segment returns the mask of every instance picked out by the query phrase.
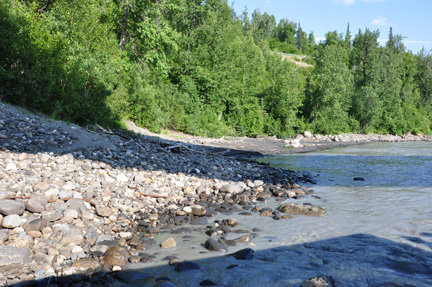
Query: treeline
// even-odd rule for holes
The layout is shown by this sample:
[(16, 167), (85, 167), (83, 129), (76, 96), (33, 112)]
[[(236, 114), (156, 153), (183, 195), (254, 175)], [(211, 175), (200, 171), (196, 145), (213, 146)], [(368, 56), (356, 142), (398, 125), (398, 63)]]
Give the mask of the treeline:
[[(317, 45), (312, 34), (307, 35), (299, 24), (283, 19), (277, 24), (273, 16), (257, 11), (236, 16), (225, 0), (49, 0), (5, 0), (0, 2), (0, 95), (7, 101), (39, 110), (53, 117), (82, 124), (95, 122), (105, 125), (112, 125), (122, 119), (128, 118), (154, 131), (170, 128), (193, 134), (217, 137), (223, 135), (266, 135), (289, 136), (307, 129), (321, 133), (357, 132), (402, 133), (430, 133), (432, 117), (432, 69), (430, 52), (423, 51), (415, 56), (404, 48), (401, 36), (390, 33), (385, 47), (378, 46), (378, 31), (360, 31), (352, 38), (349, 31), (344, 35), (329, 31), (325, 41)], [(281, 59), (280, 53), (308, 55), (307, 61), (315, 67), (303, 67), (293, 61)]]

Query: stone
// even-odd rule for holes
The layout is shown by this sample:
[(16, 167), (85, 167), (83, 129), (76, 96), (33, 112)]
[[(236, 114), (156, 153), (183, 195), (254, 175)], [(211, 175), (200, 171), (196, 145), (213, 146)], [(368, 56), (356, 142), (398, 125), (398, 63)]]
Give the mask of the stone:
[(333, 277), (324, 275), (321, 275), (305, 280), (300, 287), (334, 287), (341, 286)]
[(10, 234), (9, 230), (5, 229), (0, 229), (0, 241), (4, 242), (8, 240), (9, 238), (9, 234)]
[(210, 251), (216, 251), (223, 252), (227, 252), (228, 248), (224, 243), (220, 241), (216, 241), (215, 239), (211, 238), (205, 242), (205, 248)]
[(234, 219), (235, 218), (231, 218), (227, 220), (226, 221), (226, 225), (231, 226), (229, 227), (234, 227), (238, 224), (238, 220)]
[(263, 185), (265, 183), (263, 181), (259, 180), (254, 180), (253, 185), (254, 183), (255, 187), (258, 187)]
[(32, 220), (31, 220), (27, 222), (24, 226), (24, 228), (26, 232), (33, 231), (40, 231), (47, 226), (48, 226), (49, 222), (46, 219), (40, 218)]
[(68, 208), (63, 211), (63, 216), (66, 217), (70, 217), (75, 219), (78, 218), (78, 214), (79, 215), (77, 210)]
[(90, 249), (91, 254), (96, 257), (101, 257), (106, 254), (106, 253), (110, 247), (107, 245), (95, 244), (97, 245), (92, 246)]
[(251, 236), (249, 235), (246, 235), (239, 237), (233, 240), (237, 243), (247, 243), (251, 242)]
[(21, 153), (18, 158), (19, 161), (24, 161), (29, 159), (29, 155), (26, 153)]
[(191, 270), (200, 270), (200, 266), (197, 263), (190, 261), (179, 262), (175, 267), (175, 271), (177, 272), (181, 272)]
[(244, 248), (246, 249), (242, 249), (232, 254), (231, 255), (235, 258), (241, 260), (249, 260), (253, 259), (254, 254), (254, 250), (250, 248)]
[(99, 207), (98, 209), (97, 207), (96, 213), (100, 216), (104, 217), (108, 217), (112, 215), (114, 212), (114, 210), (108, 207)]
[(129, 178), (123, 173), (119, 173), (121, 174), (117, 175), (116, 180), (120, 182), (123, 182), (124, 183), (129, 181)]
[(173, 234), (188, 234), (192, 232), (192, 229), (188, 227), (181, 227), (177, 229), (176, 229), (171, 232)]
[(303, 135), (304, 135), (304, 137), (309, 139), (312, 138), (312, 134), (311, 131), (305, 131)]
[(174, 238), (171, 237), (162, 242), (160, 246), (162, 247), (160, 248), (171, 248), (176, 246), (176, 242)]
[(202, 216), (206, 215), (206, 208), (202, 206), (198, 205), (194, 205), (193, 207), (192, 205), (192, 214), (196, 216)]
[(61, 240), (60, 243), (65, 246), (70, 246), (81, 245), (81, 244), (84, 240), (84, 238), (82, 232), (78, 229), (71, 229), (65, 232), (64, 232)]
[(114, 246), (114, 247), (109, 248), (103, 258), (104, 262), (109, 264), (114, 265), (122, 266), (128, 264), (129, 254), (126, 248)]
[(98, 260), (97, 260), (93, 258), (85, 258), (83, 259), (79, 259), (73, 262), (72, 267), (76, 268), (80, 273), (85, 273), (89, 271), (93, 272), (96, 270), (101, 267), (101, 265)]
[(278, 211), (289, 214), (294, 215), (304, 215), (321, 217), (325, 215), (326, 214), (325, 210), (320, 207), (309, 205), (303, 205), (291, 203), (284, 203), (277, 208)]
[(43, 192), (48, 190), (49, 188), (49, 187), (48, 183), (44, 182), (39, 182), (33, 185), (33, 191), (39, 191)]
[(5, 170), (8, 171), (16, 171), (17, 169), (17, 167), (15, 163), (8, 163), (6, 166)]
[(21, 273), (26, 264), (30, 262), (30, 258), (31, 250), (28, 248), (0, 245), (0, 275), (4, 276), (9, 275)]
[(19, 201), (15, 200), (5, 199), (1, 199), (0, 202), (0, 213), (4, 215), (13, 215), (11, 214), (21, 215), (24, 213), (25, 209), (25, 204)]
[(117, 243), (116, 242), (112, 236), (108, 235), (102, 235), (97, 238), (96, 244), (102, 245), (113, 246)]
[(50, 211), (46, 211), (42, 213), (42, 218), (48, 221), (53, 222), (58, 220), (62, 217), (62, 213), (61, 210), (54, 210)]
[(11, 245), (12, 246), (16, 247), (20, 247), (31, 248), (32, 247), (34, 242), (32, 237), (29, 235), (26, 235), (19, 237), (14, 240)]
[(367, 180), (363, 177), (356, 177), (352, 179), (355, 181), (363, 181)]
[(47, 199), (45, 195), (35, 195), (37, 196), (33, 196), (26, 202), (25, 206), (28, 211), (35, 213), (40, 213), (44, 211), (46, 207), (47, 203)]
[(202, 286), (217, 286), (217, 284), (209, 279), (207, 279), (202, 281), (201, 281), (199, 285)]
[(234, 184), (226, 184), (228, 185), (223, 185), (220, 189), (221, 192), (224, 192), (234, 194), (242, 193), (243, 189), (240, 185)]
[(20, 216), (16, 214), (11, 214), (13, 215), (7, 215), (7, 216), (3, 218), (2, 227), (7, 228), (15, 228), (20, 226), (21, 224), (21, 220)]

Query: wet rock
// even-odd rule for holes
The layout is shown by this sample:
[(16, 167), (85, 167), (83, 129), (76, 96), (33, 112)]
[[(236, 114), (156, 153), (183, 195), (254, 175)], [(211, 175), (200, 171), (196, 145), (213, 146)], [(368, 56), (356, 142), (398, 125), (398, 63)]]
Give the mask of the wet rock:
[(237, 243), (247, 243), (251, 242), (251, 236), (249, 235), (246, 235), (239, 237), (233, 240)]
[(250, 248), (246, 248), (241, 250), (240, 250), (232, 254), (231, 255), (235, 258), (241, 260), (249, 260), (253, 259), (254, 251), (254, 250)]
[(181, 227), (177, 229), (172, 231), (171, 233), (174, 234), (188, 234), (192, 232), (192, 229), (187, 227)]
[(355, 181), (363, 181), (367, 180), (363, 177), (356, 177), (352, 179)]
[(196, 216), (202, 216), (206, 215), (206, 208), (202, 206), (198, 205), (196, 205), (192, 207), (192, 214)]
[(152, 286), (155, 287), (178, 287), (169, 281), (159, 281), (154, 285)]
[(341, 286), (333, 277), (324, 275), (320, 275), (315, 277), (314, 277), (307, 280), (302, 283), (301, 287), (336, 287)]
[(104, 257), (103, 258), (104, 262), (109, 264), (114, 265), (122, 266), (128, 264), (129, 254), (126, 248), (114, 246), (114, 247), (109, 248)]
[(30, 261), (30, 254), (31, 252), (29, 248), (16, 247), (0, 245), (0, 275), (4, 276), (14, 274), (20, 273), (25, 265)]
[(72, 267), (76, 268), (79, 272), (84, 273), (85, 273), (89, 271), (95, 272), (99, 267), (100, 269), (101, 265), (98, 260), (97, 260), (93, 258), (83, 258), (85, 259), (80, 259), (76, 261), (73, 262)]
[(160, 248), (171, 248), (176, 246), (177, 244), (174, 238), (171, 237), (162, 242), (160, 246), (162, 247)]
[(21, 219), (19, 215), (13, 214), (11, 215), (7, 215), (7, 216), (3, 218), (2, 227), (7, 228), (15, 228), (20, 226), (21, 224)]
[(11, 214), (21, 215), (24, 213), (25, 209), (25, 204), (19, 201), (6, 199), (1, 199), (0, 202), (0, 213), (4, 215), (13, 215)]
[(281, 212), (294, 215), (304, 215), (321, 217), (325, 215), (326, 214), (325, 210), (319, 207), (310, 205), (303, 205), (291, 203), (286, 203), (281, 205), (276, 209)]
[(205, 248), (210, 251), (216, 251), (223, 252), (227, 252), (228, 248), (222, 241), (217, 241), (211, 238), (205, 242)]
[(181, 272), (191, 270), (200, 270), (200, 266), (197, 263), (190, 261), (179, 262), (175, 267), (175, 271), (177, 272)]
[(209, 279), (205, 279), (207, 280), (204, 280), (200, 282), (200, 286), (216, 286), (218, 285)]
[(235, 219), (231, 218), (225, 221), (226, 225), (230, 226), (231, 227), (235, 227), (238, 223), (239, 222)]
[(47, 197), (46, 199), (45, 195), (35, 195), (37, 196), (33, 196), (26, 202), (25, 207), (28, 211), (35, 213), (40, 213), (44, 211), (46, 207), (47, 203)]

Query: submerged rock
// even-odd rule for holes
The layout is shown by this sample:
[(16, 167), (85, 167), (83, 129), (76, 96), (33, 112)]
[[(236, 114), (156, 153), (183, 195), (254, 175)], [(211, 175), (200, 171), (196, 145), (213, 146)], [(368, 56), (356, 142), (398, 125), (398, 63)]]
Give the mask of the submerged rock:
[(304, 281), (300, 287), (336, 287), (341, 286), (335, 279), (330, 276), (323, 275), (319, 275), (319, 276), (314, 277)]
[(280, 205), (277, 209), (278, 211), (289, 214), (296, 215), (304, 215), (321, 217), (325, 215), (327, 213), (326, 212), (323, 208), (315, 206), (309, 205), (303, 205), (291, 203), (287, 203)]

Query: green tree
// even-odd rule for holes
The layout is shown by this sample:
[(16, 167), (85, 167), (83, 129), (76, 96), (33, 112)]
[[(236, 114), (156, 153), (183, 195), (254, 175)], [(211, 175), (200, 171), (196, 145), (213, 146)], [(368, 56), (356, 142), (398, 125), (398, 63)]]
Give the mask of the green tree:
[(312, 101), (311, 123), (315, 132), (330, 134), (350, 131), (349, 110), (351, 106), (351, 99), (353, 90), (352, 79), (346, 61), (346, 50), (344, 47), (335, 45), (321, 45), (318, 50), (318, 56), (316, 60), (316, 65), (313, 71), (311, 81), (315, 84), (312, 88)]

